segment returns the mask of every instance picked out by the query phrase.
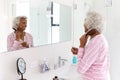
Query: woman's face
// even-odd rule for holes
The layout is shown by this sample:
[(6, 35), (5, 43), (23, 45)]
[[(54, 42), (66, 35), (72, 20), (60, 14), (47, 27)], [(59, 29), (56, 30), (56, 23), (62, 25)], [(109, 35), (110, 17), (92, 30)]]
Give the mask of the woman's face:
[(27, 24), (27, 20), (25, 19), (20, 19), (19, 28), (17, 28), (21, 31), (24, 31), (26, 28)]

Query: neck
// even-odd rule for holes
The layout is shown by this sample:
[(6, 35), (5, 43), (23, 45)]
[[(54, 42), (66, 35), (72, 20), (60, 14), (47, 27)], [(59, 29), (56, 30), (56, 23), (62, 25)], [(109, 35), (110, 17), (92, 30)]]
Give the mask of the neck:
[(94, 33), (96, 34), (91, 35), (91, 39), (95, 37), (95, 36), (101, 34), (98, 32)]
[(19, 32), (23, 34), (24, 34), (24, 31), (20, 30), (17, 30), (18, 31), (14, 31), (16, 32), (14, 33)]
[(19, 32), (23, 33), (24, 31), (25, 30), (18, 29)]
[(19, 31), (22, 33), (25, 31), (21, 30)]

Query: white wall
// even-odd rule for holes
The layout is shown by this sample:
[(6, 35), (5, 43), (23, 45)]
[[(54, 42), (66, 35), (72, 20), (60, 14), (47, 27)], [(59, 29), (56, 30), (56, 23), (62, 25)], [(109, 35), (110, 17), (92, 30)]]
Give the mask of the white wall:
[(112, 6), (113, 7), (108, 7), (107, 12), (107, 22), (108, 20), (107, 25), (107, 30), (106, 28), (107, 32), (106, 35), (108, 40), (110, 49), (111, 61), (111, 80), (120, 80), (120, 61), (119, 63), (120, 59), (120, 47), (119, 42), (120, 44), (119, 40), (120, 42), (120, 10), (119, 9), (120, 5), (118, 4), (120, 4), (120, 0), (111, 0), (113, 1)]
[(5, 40), (3, 41), (1, 40), (6, 39), (7, 39), (6, 35), (8, 34), (6, 30), (7, 30), (8, 23), (7, 18), (8, 18), (7, 14), (8, 16), (6, 6), (7, 5), (7, 1), (5, 0), (1, 0), (0, 3), (0, 19), (1, 17), (0, 22), (0, 28), (1, 26), (0, 34), (3, 36), (0, 36), (0, 45), (1, 43), (0, 53), (2, 51), (6, 51), (6, 45), (7, 45)]

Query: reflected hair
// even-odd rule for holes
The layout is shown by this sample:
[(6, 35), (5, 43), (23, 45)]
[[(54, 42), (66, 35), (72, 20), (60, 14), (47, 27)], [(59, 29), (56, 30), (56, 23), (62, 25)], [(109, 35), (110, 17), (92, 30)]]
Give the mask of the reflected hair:
[(17, 30), (19, 26), (20, 20), (23, 19), (27, 19), (27, 17), (25, 16), (18, 16), (16, 17), (15, 17), (13, 21), (13, 26), (11, 27), (15, 30)]
[(95, 29), (99, 32), (102, 33), (103, 29), (104, 29), (104, 25), (103, 16), (99, 13), (95, 11), (89, 11), (86, 16), (85, 21), (86, 26), (88, 30), (91, 29)]

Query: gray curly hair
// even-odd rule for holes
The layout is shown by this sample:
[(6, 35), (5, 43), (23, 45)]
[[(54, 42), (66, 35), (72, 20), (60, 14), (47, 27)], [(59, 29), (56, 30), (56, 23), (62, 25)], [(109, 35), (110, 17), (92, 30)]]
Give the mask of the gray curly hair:
[(86, 26), (88, 30), (91, 29), (95, 29), (99, 32), (102, 33), (102, 32), (104, 28), (104, 23), (102, 15), (95, 11), (89, 11), (86, 16), (85, 21)]
[(18, 16), (14, 18), (13, 23), (12, 29), (13, 28), (14, 29), (16, 29), (20, 26), (18, 26), (20, 22), (21, 19), (27, 19), (27, 17), (25, 16)]

